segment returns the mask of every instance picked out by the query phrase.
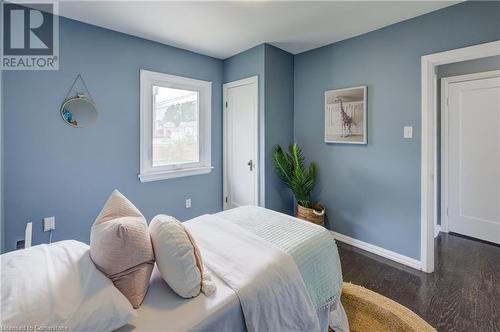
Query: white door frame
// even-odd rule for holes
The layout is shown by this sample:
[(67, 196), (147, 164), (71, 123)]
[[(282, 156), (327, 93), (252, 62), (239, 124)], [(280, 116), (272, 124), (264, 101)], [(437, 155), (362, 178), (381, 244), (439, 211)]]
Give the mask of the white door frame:
[(448, 184), (449, 185), (449, 136), (449, 118), (448, 103), (449, 85), (453, 83), (463, 82), (481, 79), (500, 77), (500, 70), (496, 70), (492, 71), (489, 71), (443, 78), (441, 80), (441, 220), (440, 230), (447, 233), (449, 230), (449, 221), (447, 212), (449, 192)]
[(227, 153), (227, 145), (226, 141), (227, 135), (227, 93), (228, 89), (249, 84), (255, 84), (256, 93), (255, 110), (255, 122), (257, 125), (256, 131), (257, 130), (254, 154), (255, 158), (254, 164), (256, 175), (255, 182), (256, 180), (256, 187), (255, 200), (259, 205), (260, 181), (259, 145), (259, 99), (258, 76), (250, 77), (227, 83), (223, 84), (223, 198), (222, 196), (223, 204), (223, 209), (227, 210), (227, 203), (226, 199), (228, 191), (227, 184), (227, 170), (228, 168), (226, 155)]
[(440, 65), (487, 57), (500, 55), (500, 40), (496, 41), (463, 48), (422, 56), (421, 61), (421, 181), (421, 255), (422, 271), (429, 273), (434, 272), (434, 227), (437, 217), (437, 183), (436, 179), (437, 169), (437, 127), (436, 123), (437, 115), (437, 82), (436, 67)]

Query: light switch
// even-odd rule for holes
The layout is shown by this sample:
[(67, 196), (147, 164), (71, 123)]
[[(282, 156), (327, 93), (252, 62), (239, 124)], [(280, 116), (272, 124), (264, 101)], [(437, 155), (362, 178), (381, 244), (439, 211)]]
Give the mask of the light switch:
[(404, 138), (412, 138), (413, 136), (413, 127), (411, 126), (405, 126), (404, 129)]
[(187, 198), (185, 202), (185, 206), (187, 209), (191, 208), (191, 199), (189, 198), (188, 199)]

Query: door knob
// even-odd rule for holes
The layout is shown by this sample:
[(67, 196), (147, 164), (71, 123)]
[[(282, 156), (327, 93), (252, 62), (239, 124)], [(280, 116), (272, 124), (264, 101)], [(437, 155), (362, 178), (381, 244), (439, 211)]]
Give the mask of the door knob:
[(250, 171), (252, 171), (254, 166), (253, 164), (253, 160), (249, 160), (247, 164), (249, 167)]

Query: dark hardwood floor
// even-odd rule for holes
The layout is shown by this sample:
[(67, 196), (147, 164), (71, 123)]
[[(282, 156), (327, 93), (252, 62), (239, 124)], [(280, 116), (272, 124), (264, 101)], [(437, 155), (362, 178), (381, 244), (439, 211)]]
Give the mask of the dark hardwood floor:
[(478, 332), (500, 331), (500, 246), (485, 243), (447, 234), (441, 233), (436, 240), (436, 267), (434, 273), (428, 274), (415, 270), (337, 241), (341, 259), (344, 281), (360, 285), (392, 299), (414, 311), (439, 331), (457, 331)]

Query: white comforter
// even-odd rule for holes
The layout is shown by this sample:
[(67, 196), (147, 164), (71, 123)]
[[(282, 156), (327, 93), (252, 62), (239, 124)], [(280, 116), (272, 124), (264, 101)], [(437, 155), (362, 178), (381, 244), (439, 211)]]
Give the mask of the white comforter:
[(319, 331), (320, 327), (317, 314), (312, 304), (299, 271), (292, 257), (268, 242), (241, 227), (223, 219), (210, 215), (204, 215), (190, 221), (186, 224), (199, 246), (206, 266), (226, 282), (238, 295), (248, 331)]

